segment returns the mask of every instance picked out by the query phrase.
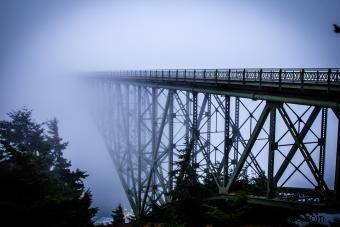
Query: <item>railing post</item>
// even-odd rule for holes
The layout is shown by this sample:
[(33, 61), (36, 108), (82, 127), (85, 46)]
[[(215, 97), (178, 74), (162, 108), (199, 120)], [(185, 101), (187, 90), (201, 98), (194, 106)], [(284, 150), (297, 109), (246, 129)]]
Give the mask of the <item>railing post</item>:
[(242, 78), (243, 76), (242, 81), (243, 79), (243, 84), (245, 84), (245, 71), (246, 73), (245, 69), (243, 69)]
[(230, 81), (231, 69), (229, 69), (228, 72), (228, 83), (230, 86)]
[(327, 91), (329, 94), (330, 90), (330, 85), (331, 73), (331, 69), (329, 69), (327, 75), (327, 83), (328, 87)]
[(216, 68), (215, 73), (215, 79), (217, 83), (217, 76), (218, 70)]
[(203, 74), (204, 82), (206, 79), (206, 70), (204, 69)]
[(303, 91), (304, 87), (304, 74), (305, 70), (303, 68), (300, 73), (300, 78), (301, 88)]
[(259, 87), (262, 88), (262, 69), (260, 69), (259, 74)]
[(194, 81), (196, 81), (196, 70), (194, 68)]
[(184, 81), (186, 81), (186, 68), (184, 71)]
[(279, 89), (281, 92), (282, 78), (282, 69), (280, 69), (279, 72)]
[(178, 69), (176, 69), (176, 82), (178, 78)]

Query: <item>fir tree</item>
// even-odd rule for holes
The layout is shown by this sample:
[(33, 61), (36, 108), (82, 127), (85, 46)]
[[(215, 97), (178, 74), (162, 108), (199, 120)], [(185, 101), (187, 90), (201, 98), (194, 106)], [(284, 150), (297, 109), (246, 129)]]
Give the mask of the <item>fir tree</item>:
[(62, 156), (62, 152), (67, 146), (59, 136), (57, 122), (55, 119), (47, 123), (48, 131), (45, 133), (44, 124), (39, 124), (32, 120), (31, 115), (32, 111), (25, 109), (9, 113), (10, 121), (0, 121), (0, 177), (1, 181), (0, 194), (0, 212), (3, 217), (1, 221), (4, 225), (35, 226), (92, 226), (91, 219), (96, 212), (96, 208), (91, 208), (91, 204), (92, 200), (90, 192), (85, 190), (83, 180), (86, 176), (85, 172), (79, 170), (73, 171), (70, 169), (71, 163)]
[(48, 128), (47, 131), (47, 141), (49, 144), (51, 149), (51, 153), (53, 160), (53, 166), (56, 172), (60, 171), (71, 166), (71, 163), (63, 157), (63, 150), (65, 150), (68, 144), (67, 142), (62, 142), (62, 137), (61, 139), (59, 135), (58, 122), (56, 118), (54, 118), (46, 123)]
[(112, 221), (113, 226), (116, 226), (120, 224), (124, 224), (125, 222), (124, 216), (124, 212), (122, 207), (120, 203), (116, 209), (112, 211), (112, 213), (113, 223)]
[(193, 141), (187, 142), (184, 149), (179, 151), (179, 160), (177, 163), (177, 167), (175, 171), (174, 169), (173, 174), (175, 178), (175, 188), (170, 194), (173, 200), (183, 200), (194, 197), (200, 197), (200, 193), (201, 185), (195, 168), (192, 162)]
[(25, 108), (21, 109), (23, 110), (13, 111), (7, 114), (11, 120), (9, 121), (0, 121), (0, 138), (9, 145), (20, 150), (24, 150), (33, 154), (43, 161), (47, 169), (52, 166), (52, 158), (50, 154), (50, 146), (46, 141), (44, 135), (44, 131), (43, 124), (36, 123), (31, 117), (32, 111)]

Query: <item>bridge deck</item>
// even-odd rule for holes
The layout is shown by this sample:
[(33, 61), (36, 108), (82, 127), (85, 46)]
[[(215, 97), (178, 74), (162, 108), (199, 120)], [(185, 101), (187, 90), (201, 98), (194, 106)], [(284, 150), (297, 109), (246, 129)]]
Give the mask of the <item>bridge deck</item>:
[(143, 85), (165, 88), (187, 90), (199, 92), (204, 92), (255, 99), (261, 99), (282, 102), (288, 102), (307, 105), (314, 105), (335, 108), (340, 108), (339, 99), (340, 101), (340, 78), (339, 69), (331, 69), (216, 69), (212, 70), (196, 69), (172, 70), (145, 70), (104, 72), (98, 73), (102, 78), (109, 79), (115, 79)]

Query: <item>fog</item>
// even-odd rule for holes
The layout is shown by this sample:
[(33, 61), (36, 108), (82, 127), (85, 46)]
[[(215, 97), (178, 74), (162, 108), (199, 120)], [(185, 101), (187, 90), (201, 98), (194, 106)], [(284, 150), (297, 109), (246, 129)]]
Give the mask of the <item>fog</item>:
[(74, 75), (83, 72), (110, 70), (133, 69), (182, 68), (295, 67), (339, 67), (340, 37), (332, 31), (332, 23), (340, 23), (340, 2), (336, 0), (267, 1), (263, 0), (229, 1), (104, 1), (57, 0), (53, 1), (33, 0), (1, 0), (0, 8), (0, 119), (5, 119), (7, 112), (25, 106), (34, 110), (33, 117), (38, 121), (45, 121), (55, 117), (60, 121), (60, 134), (70, 144), (65, 153), (66, 157), (72, 160), (73, 167), (85, 170), (90, 175), (85, 182), (94, 194), (94, 206), (100, 207), (99, 216), (110, 215), (111, 210), (121, 202), (127, 208), (128, 204), (111, 161), (82, 94), (79, 90), (78, 81)]

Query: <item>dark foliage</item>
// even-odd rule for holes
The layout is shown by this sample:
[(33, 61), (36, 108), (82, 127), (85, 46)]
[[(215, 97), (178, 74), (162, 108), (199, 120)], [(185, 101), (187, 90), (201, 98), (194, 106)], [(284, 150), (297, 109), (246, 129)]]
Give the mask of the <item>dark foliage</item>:
[(113, 223), (112, 221), (113, 226), (117, 226), (121, 224), (124, 224), (125, 222), (124, 216), (124, 212), (122, 207), (120, 203), (116, 209), (112, 211), (112, 213)]
[(195, 168), (195, 163), (192, 162), (193, 142), (187, 142), (185, 149), (179, 151), (179, 159), (176, 170), (172, 173), (175, 180), (175, 187), (169, 194), (173, 201), (163, 206), (158, 206), (154, 205), (152, 211), (147, 217), (143, 217), (143, 221), (149, 221), (157, 223), (167, 223), (171, 226), (205, 226), (209, 225), (218, 226), (241, 226), (250, 224), (274, 226), (281, 225), (289, 225), (287, 221), (289, 217), (293, 217), (299, 214), (299, 212), (283, 209), (250, 204), (248, 203), (247, 194), (262, 195), (266, 192), (266, 178), (263, 176), (250, 178), (246, 170), (242, 171), (233, 188), (234, 196), (229, 196), (228, 199), (206, 200), (219, 190), (211, 173), (207, 173), (202, 183), (200, 180)]
[(86, 176), (85, 172), (78, 170), (74, 171), (70, 169), (71, 163), (62, 156), (62, 152), (68, 144), (63, 142), (58, 133), (58, 127), (56, 119), (51, 121), (46, 124), (48, 128), (47, 133), (44, 128), (45, 124), (38, 124), (32, 120), (30, 110), (25, 109), (9, 113), (10, 121), (0, 121), (0, 177), (1, 181), (0, 194), (0, 203), (1, 223), (7, 226), (92, 226), (91, 219), (96, 212), (96, 208), (91, 208), (91, 193), (84, 188), (83, 180)]
[[(175, 187), (169, 194), (172, 199), (172, 203), (162, 207), (154, 206), (152, 214), (145, 220), (167, 222), (174, 226), (201, 226), (209, 220), (216, 219), (217, 222), (221, 221), (224, 217), (222, 212), (217, 208), (202, 202), (202, 199), (211, 194), (211, 189), (207, 187), (202, 183), (200, 181), (196, 171), (195, 165), (192, 161), (193, 141), (186, 142), (186, 146), (183, 150), (179, 150), (179, 159), (177, 163), (177, 168), (172, 173), (175, 179)], [(206, 182), (212, 179), (205, 179)]]
[(195, 163), (192, 162), (193, 141), (187, 142), (184, 149), (179, 151), (179, 160), (177, 163), (177, 168), (172, 173), (175, 179), (175, 188), (169, 193), (173, 201), (180, 201), (188, 199), (189, 200), (195, 199), (199, 199), (207, 196), (211, 191), (206, 187), (199, 181), (199, 177), (196, 172)]

